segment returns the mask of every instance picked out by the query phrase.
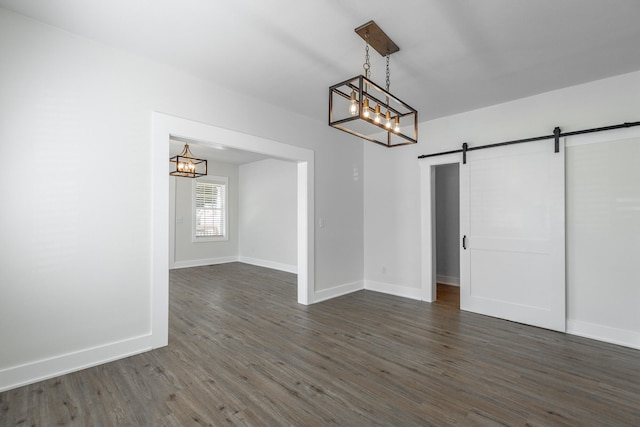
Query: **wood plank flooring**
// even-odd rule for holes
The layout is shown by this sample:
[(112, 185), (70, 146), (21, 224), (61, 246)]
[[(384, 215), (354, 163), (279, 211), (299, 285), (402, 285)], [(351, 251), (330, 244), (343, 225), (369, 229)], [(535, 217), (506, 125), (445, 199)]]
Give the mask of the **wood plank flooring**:
[(367, 291), (362, 291), (311, 306), (297, 305), (295, 275), (238, 263), (171, 271), (170, 276), (170, 343), (168, 347), (5, 392), (0, 394), (0, 426), (205, 426), (449, 426), (640, 426), (640, 351), (464, 312), (449, 304), (430, 304)]
[(460, 309), (460, 289), (458, 286), (448, 285), (437, 283), (437, 299), (435, 302), (435, 304), (447, 307), (453, 309)]

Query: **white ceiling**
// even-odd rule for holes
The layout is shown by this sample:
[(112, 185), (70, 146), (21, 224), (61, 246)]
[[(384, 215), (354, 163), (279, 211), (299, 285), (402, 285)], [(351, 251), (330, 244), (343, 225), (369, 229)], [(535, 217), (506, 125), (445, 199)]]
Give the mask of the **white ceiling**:
[(257, 153), (246, 151), (224, 146), (219, 146), (215, 147), (208, 143), (204, 143), (194, 140), (172, 136), (170, 140), (170, 157), (177, 155), (183, 150), (185, 144), (188, 144), (191, 152), (194, 157), (211, 161), (212, 160), (225, 163), (238, 164), (236, 165), (254, 162), (270, 158), (272, 156), (267, 156)]
[[(640, 69), (640, 0), (634, 0), (340, 0), (308, 1), (280, 0), (93, 0), (0, 0), (0, 6), (109, 45), (172, 65), (200, 77), (322, 121), (327, 121), (328, 86), (362, 73), (364, 42), (353, 30), (372, 18), (402, 49), (391, 56), (391, 92), (418, 110), (423, 121)], [(372, 80), (384, 84), (384, 60), (372, 50)]]

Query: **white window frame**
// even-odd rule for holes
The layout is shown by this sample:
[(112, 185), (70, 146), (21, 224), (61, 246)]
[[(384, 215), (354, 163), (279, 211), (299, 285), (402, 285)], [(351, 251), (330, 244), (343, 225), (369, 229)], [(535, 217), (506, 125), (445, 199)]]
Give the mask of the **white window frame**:
[[(228, 203), (229, 194), (228, 177), (220, 176), (208, 176), (205, 178), (198, 178), (193, 180), (192, 189), (192, 242), (202, 242), (225, 241), (229, 240), (229, 226)], [(225, 189), (224, 194), (224, 204), (223, 208), (224, 222), (224, 235), (220, 236), (196, 236), (196, 193), (197, 183), (206, 183), (224, 185)]]

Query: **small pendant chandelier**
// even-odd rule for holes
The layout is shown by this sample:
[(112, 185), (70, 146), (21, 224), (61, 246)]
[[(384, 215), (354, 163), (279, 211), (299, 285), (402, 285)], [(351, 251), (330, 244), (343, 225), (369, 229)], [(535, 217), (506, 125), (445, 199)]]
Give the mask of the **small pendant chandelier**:
[(171, 168), (170, 175), (175, 176), (191, 178), (194, 178), (207, 175), (207, 160), (195, 158), (190, 151), (188, 143), (187, 145), (186, 143), (181, 153), (175, 156), (170, 158), (170, 164)]
[[(329, 110), (329, 125), (372, 142), (391, 147), (417, 143), (418, 126), (417, 111), (389, 92), (390, 82), (389, 58), (391, 54), (399, 51), (399, 47), (380, 29), (374, 21), (370, 21), (354, 30), (365, 40), (365, 61), (363, 65), (364, 74), (334, 85), (330, 87)], [(369, 46), (373, 47), (381, 56), (386, 57), (386, 89), (382, 88), (370, 80)]]

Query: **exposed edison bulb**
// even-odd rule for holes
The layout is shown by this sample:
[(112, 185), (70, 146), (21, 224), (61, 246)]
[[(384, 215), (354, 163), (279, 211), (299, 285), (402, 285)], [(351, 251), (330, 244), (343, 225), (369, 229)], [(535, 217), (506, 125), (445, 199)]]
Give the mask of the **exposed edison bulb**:
[(375, 115), (374, 119), (375, 123), (380, 123), (381, 121), (380, 107), (378, 103), (375, 108)]
[(349, 110), (351, 115), (354, 116), (358, 115), (358, 102), (356, 98), (356, 94), (354, 89), (351, 93), (350, 104), (350, 108)]
[(400, 120), (399, 116), (396, 116), (395, 119), (395, 123), (394, 132), (399, 133), (400, 131)]
[(385, 126), (387, 129), (391, 129), (392, 126), (391, 119), (390, 111), (388, 109), (385, 115)]
[(370, 116), (369, 102), (368, 98), (365, 97), (364, 101), (363, 102), (363, 115), (365, 118), (369, 118)]

